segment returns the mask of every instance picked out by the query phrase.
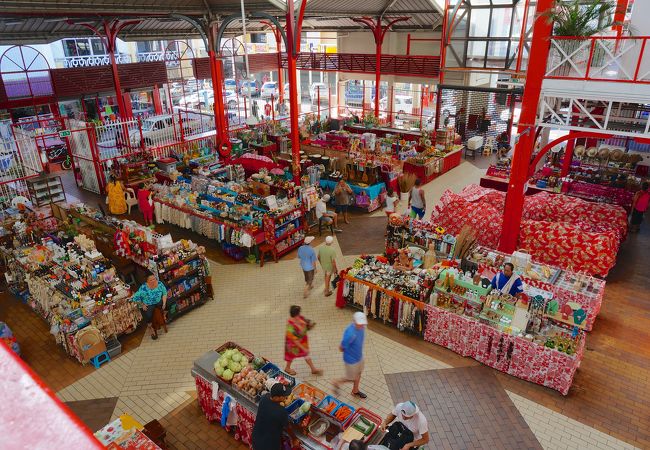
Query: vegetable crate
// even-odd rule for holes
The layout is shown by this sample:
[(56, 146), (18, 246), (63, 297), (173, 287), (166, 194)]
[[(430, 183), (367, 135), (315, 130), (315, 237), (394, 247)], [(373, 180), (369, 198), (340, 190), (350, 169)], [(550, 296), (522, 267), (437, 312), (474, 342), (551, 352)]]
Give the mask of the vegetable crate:
[(216, 349), (216, 352), (220, 354), (221, 355), (225, 351), (229, 349), (236, 349), (240, 351), (249, 361), (250, 363), (254, 357), (254, 355), (248, 350), (244, 348), (233, 342), (226, 342), (226, 343)]
[(337, 421), (342, 424), (346, 422), (350, 417), (355, 410), (352, 406), (348, 405), (329, 395), (328, 395), (318, 404), (318, 408)]
[(374, 437), (376, 433), (377, 433), (382, 422), (382, 418), (370, 411), (364, 408), (359, 408), (351, 415), (346, 424), (345, 429), (352, 427), (356, 429), (364, 434), (364, 442), (367, 442)]
[(300, 398), (310, 403), (315, 407), (325, 398), (326, 394), (319, 389), (307, 383), (301, 383), (294, 388), (293, 393), (295, 396)]
[(269, 378), (274, 378), (281, 377), (287, 380), (289, 388), (293, 388), (296, 384), (296, 379), (292, 376), (281, 370), (275, 365), (271, 363), (266, 363), (260, 370), (261, 372), (266, 373)]
[(304, 417), (308, 413), (300, 412), (300, 407), (306, 402), (301, 399), (295, 399), (290, 405), (285, 408), (289, 415), (290, 420), (295, 424), (300, 423)]

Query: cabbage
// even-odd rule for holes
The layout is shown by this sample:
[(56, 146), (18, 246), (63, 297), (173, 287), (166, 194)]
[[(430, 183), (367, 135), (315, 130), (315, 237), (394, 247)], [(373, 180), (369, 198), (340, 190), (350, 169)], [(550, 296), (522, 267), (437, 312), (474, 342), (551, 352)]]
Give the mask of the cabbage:
[(237, 373), (241, 371), (242, 369), (241, 365), (237, 362), (233, 362), (235, 361), (228, 363), (228, 370), (229, 368), (232, 372)]
[(225, 357), (220, 357), (217, 362), (219, 365), (220, 366), (224, 368), (228, 366), (229, 362), (229, 360)]
[(229, 369), (225, 369), (223, 372), (222, 377), (226, 380), (232, 380), (234, 373)]
[(237, 362), (241, 361), (242, 356), (241, 353), (237, 352), (234, 352), (231, 357), (232, 361)]
[(235, 351), (235, 349), (227, 349), (223, 354), (226, 358), (231, 359), (232, 356)]
[(249, 362), (249, 361), (246, 357), (242, 355), (242, 357), (240, 361), (239, 361), (242, 367), (244, 367), (248, 366)]
[(215, 366), (215, 371), (218, 376), (223, 376), (224, 370), (224, 368), (219, 366), (217, 366), (216, 368)]

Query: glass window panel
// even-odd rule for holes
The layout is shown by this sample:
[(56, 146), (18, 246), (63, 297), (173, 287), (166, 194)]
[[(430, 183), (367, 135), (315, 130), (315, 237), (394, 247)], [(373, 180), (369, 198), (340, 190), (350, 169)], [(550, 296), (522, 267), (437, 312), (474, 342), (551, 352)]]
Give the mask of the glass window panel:
[(510, 33), (510, 29), (512, 18), (512, 10), (508, 8), (493, 8), (492, 20), (490, 24), (490, 37), (509, 37)]
[(79, 39), (76, 41), (77, 51), (80, 57), (81, 56), (87, 56), (91, 55), (91, 51), (90, 46), (88, 40), (83, 40)]
[(73, 39), (65, 39), (63, 42), (63, 47), (65, 56), (69, 57), (78, 56), (78, 54), (75, 40)]
[(490, 9), (471, 9), (471, 21), (470, 36), (477, 37), (487, 37), (490, 26)]
[(92, 51), (93, 55), (105, 55), (106, 53), (105, 48), (100, 38), (92, 38), (91, 41)]

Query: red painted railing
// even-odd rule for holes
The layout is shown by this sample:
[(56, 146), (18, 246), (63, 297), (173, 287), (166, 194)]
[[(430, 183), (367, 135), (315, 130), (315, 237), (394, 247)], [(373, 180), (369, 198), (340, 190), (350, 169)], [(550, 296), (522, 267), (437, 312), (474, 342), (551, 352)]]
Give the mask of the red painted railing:
[(553, 79), (582, 80), (650, 84), (650, 36), (632, 37), (580, 37), (556, 36), (551, 39), (550, 50), (545, 78)]
[[(357, 73), (375, 73), (376, 67), (376, 54), (329, 53), (301, 53), (298, 57), (297, 68), (303, 70), (328, 71), (335, 71)], [(381, 55), (381, 73), (387, 75), (417, 76), (438, 77), (440, 72), (440, 56), (435, 56)], [(283, 68), (287, 67), (286, 57), (283, 57), (282, 64)]]

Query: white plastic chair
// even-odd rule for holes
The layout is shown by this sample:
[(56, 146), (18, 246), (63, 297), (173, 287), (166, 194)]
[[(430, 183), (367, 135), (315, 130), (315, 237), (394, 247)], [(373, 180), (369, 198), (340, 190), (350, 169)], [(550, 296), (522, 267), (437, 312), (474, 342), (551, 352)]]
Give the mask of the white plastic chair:
[(125, 192), (125, 199), (127, 206), (128, 210), (128, 214), (131, 214), (131, 210), (132, 206), (137, 205), (138, 201), (135, 192), (132, 188), (127, 188)]

